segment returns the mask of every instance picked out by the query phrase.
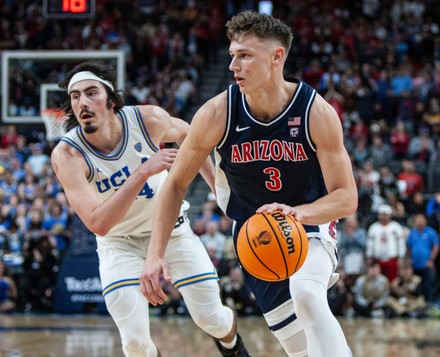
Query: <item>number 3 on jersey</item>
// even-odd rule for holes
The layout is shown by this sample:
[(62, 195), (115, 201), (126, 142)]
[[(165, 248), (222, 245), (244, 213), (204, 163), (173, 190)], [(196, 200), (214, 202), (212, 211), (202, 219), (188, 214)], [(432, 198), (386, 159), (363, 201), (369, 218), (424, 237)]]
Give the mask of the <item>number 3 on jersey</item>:
[(279, 191), (282, 187), (281, 175), (280, 171), (276, 168), (272, 167), (268, 167), (263, 170), (263, 172), (269, 176), (269, 179), (265, 181), (265, 184), (266, 188), (272, 191)]

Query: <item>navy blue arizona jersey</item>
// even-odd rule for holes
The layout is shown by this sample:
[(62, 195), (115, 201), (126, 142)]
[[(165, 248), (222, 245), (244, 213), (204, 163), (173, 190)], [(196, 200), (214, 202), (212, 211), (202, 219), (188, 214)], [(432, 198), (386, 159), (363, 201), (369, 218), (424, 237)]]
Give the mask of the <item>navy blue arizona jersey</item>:
[(309, 124), (309, 112), (316, 95), (316, 91), (303, 82), (297, 80), (298, 84), (296, 91), (285, 109), (277, 116), (268, 122), (264, 122), (253, 117), (250, 111), (244, 95), (240, 93), (238, 85), (231, 85), (227, 91), (227, 125), (223, 138), (216, 148), (216, 191), (219, 205), (230, 218), (242, 222), (255, 213), (256, 209), (265, 204), (276, 202), (293, 206), (314, 201), (327, 193), (324, 183), (314, 144), (311, 139)]

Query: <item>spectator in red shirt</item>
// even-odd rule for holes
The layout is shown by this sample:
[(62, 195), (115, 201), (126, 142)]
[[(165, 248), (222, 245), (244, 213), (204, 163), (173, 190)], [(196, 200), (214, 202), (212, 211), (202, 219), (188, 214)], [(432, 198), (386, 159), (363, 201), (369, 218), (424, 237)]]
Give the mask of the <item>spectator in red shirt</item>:
[(16, 126), (14, 125), (9, 125), (6, 127), (6, 131), (2, 134), (1, 139), (1, 148), (6, 148), (13, 145), (16, 145), (18, 135), (17, 133)]
[(321, 64), (319, 60), (315, 59), (314, 58), (311, 62), (309, 67), (304, 71), (303, 78), (306, 83), (313, 87), (318, 87), (320, 79), (323, 75), (324, 71)]
[(391, 129), (391, 133), (390, 140), (392, 147), (394, 158), (400, 160), (406, 158), (408, 150), (409, 144), (411, 138), (403, 122), (398, 121), (395, 126)]
[(344, 124), (343, 122), (344, 106), (344, 102), (345, 100), (342, 94), (338, 91), (332, 78), (330, 76), (328, 83), (328, 88), (324, 96), (324, 98), (336, 111), (340, 119), (342, 124)]
[(368, 139), (370, 134), (369, 128), (368, 127), (365, 123), (363, 119), (359, 118), (353, 123), (354, 124), (350, 127), (348, 135), (350, 139), (356, 141), (360, 139)]
[(398, 174), (397, 179), (405, 184), (405, 188), (403, 192), (403, 198), (407, 199), (411, 198), (414, 194), (423, 190), (425, 185), (424, 180), (421, 174), (417, 173), (414, 162), (407, 160), (402, 160), (402, 171)]

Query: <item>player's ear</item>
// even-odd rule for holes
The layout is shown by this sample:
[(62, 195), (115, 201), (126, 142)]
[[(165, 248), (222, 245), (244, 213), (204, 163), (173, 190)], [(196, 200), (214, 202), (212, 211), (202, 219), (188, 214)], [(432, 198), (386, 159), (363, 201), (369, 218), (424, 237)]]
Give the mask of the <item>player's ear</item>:
[(276, 63), (283, 63), (284, 58), (285, 54), (285, 51), (283, 47), (278, 47), (274, 49), (273, 54), (273, 62)]
[(107, 108), (110, 109), (114, 108), (115, 106), (115, 104), (113, 100), (109, 98), (108, 97), (107, 104)]

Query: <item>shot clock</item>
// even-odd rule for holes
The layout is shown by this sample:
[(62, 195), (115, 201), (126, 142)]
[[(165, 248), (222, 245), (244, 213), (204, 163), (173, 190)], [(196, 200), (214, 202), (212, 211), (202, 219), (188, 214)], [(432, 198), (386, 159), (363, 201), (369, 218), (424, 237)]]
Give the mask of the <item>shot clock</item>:
[(79, 19), (90, 18), (94, 16), (95, 12), (95, 0), (43, 0), (43, 14), (45, 18), (60, 18)]

